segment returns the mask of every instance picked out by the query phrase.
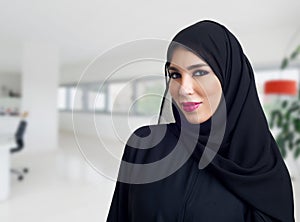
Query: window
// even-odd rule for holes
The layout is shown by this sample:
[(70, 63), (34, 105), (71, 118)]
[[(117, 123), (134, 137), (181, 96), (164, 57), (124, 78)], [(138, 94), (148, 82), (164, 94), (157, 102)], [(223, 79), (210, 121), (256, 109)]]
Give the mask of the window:
[(111, 82), (108, 86), (107, 95), (108, 93), (108, 110), (109, 112), (113, 111), (115, 113), (126, 113), (131, 112), (131, 107), (133, 96), (133, 87), (132, 83), (122, 82)]
[(105, 111), (106, 109), (107, 98), (106, 95), (106, 86), (104, 86), (97, 84), (93, 83), (88, 85), (86, 89), (87, 99), (86, 97), (87, 103), (87, 110), (90, 111), (96, 111), (94, 112)]
[(58, 92), (58, 100), (57, 98), (58, 104), (58, 109), (61, 110), (66, 110), (68, 106), (67, 101), (67, 88), (65, 87), (59, 87)]
[(68, 90), (70, 90), (70, 94), (71, 108), (70, 106), (71, 110), (72, 110), (76, 111), (84, 109), (83, 108), (83, 92), (82, 88), (79, 87), (75, 88), (77, 87), (72, 87)]
[(69, 85), (63, 85), (58, 88), (58, 107), (60, 111), (90, 112), (103, 113), (109, 113), (113, 112), (118, 114), (143, 115), (153, 115), (158, 114), (160, 105), (165, 87), (164, 84), (164, 80), (160, 77), (149, 77), (132, 81), (125, 80), (105, 82), (105, 86), (98, 83), (83, 83), (77, 87), (75, 84)]

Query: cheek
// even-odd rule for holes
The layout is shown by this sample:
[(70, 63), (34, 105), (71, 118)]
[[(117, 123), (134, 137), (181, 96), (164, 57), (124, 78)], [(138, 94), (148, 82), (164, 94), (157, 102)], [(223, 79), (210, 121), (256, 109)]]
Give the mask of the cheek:
[(207, 98), (212, 106), (214, 107), (218, 105), (220, 101), (222, 93), (222, 88), (220, 82), (217, 80), (212, 80), (205, 86), (205, 90), (207, 95)]
[(199, 84), (199, 86), (202, 90), (203, 94), (205, 94), (206, 99), (212, 104), (218, 104), (222, 94), (222, 88), (220, 83), (217, 77), (215, 76), (209, 76), (211, 77), (204, 79), (206, 80)]
[(180, 85), (172, 80), (170, 80), (169, 89), (170, 95), (171, 93), (172, 98), (176, 100), (178, 96), (179, 86)]

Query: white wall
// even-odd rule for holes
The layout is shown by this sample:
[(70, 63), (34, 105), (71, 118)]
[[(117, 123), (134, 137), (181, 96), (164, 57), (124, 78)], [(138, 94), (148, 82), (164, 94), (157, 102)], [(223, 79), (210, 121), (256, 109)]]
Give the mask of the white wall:
[(25, 111), (29, 111), (28, 124), (26, 135), (27, 150), (41, 150), (56, 149), (57, 147), (58, 121), (57, 108), (57, 99), (58, 77), (59, 67), (58, 48), (52, 45), (41, 43), (34, 43), (30, 42), (24, 45), (22, 68), (22, 109)]
[[(291, 26), (283, 26), (279, 28), (265, 27), (265, 29), (250, 26), (246, 24), (242, 27), (231, 27), (231, 31), (235, 34), (242, 46), (244, 51), (251, 63), (255, 68), (272, 66), (273, 67), (280, 67), (282, 59), (287, 55), (291, 53), (299, 43), (300, 39), (299, 31), (299, 27)], [(252, 32), (249, 30), (253, 30)]]
[[(20, 119), (19, 117), (13, 116), (1, 116), (0, 119), (0, 135), (9, 135), (12, 139), (14, 135), (18, 126)], [(4, 126), (6, 127), (3, 127)]]
[(82, 73), (87, 66), (88, 64), (88, 62), (79, 62), (75, 64), (63, 65), (60, 70), (59, 83), (59, 84), (63, 84), (76, 83), (78, 82)]

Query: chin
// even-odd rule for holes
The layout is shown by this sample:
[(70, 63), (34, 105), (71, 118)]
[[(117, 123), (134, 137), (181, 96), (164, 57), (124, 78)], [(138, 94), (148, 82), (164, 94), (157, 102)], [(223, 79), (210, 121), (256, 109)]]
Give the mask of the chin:
[(191, 115), (185, 115), (186, 118), (189, 123), (194, 124), (200, 124), (204, 122), (209, 119), (209, 117), (205, 117), (204, 119), (204, 117), (200, 117), (196, 115), (195, 116)]
[(201, 124), (203, 122), (205, 121), (195, 121), (191, 120), (193, 121), (188, 120), (189, 123), (194, 124)]
[(201, 120), (203, 119), (195, 118), (191, 118), (187, 116), (186, 117), (187, 121), (192, 124), (199, 124), (205, 121)]

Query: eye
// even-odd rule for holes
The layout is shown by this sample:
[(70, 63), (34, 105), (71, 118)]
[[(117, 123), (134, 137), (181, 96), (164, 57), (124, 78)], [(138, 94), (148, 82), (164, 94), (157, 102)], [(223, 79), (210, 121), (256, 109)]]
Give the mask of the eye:
[(173, 79), (175, 79), (180, 78), (181, 74), (177, 72), (172, 72), (174, 73), (169, 73), (169, 77)]
[(208, 74), (209, 74), (209, 72), (204, 70), (195, 70), (197, 71), (193, 72), (193, 76), (202, 76)]

